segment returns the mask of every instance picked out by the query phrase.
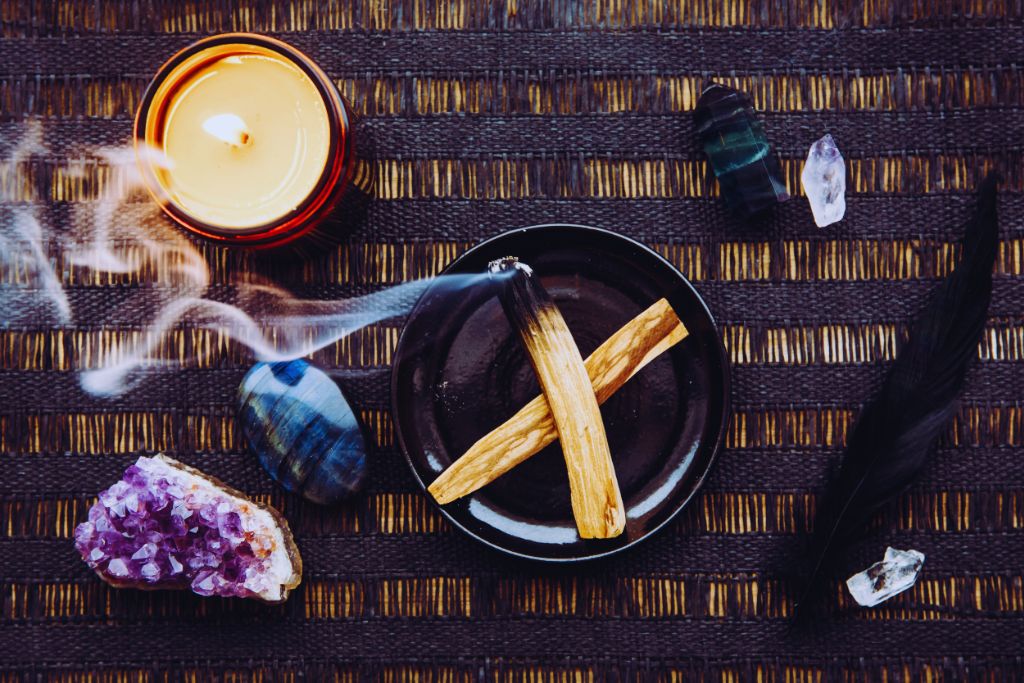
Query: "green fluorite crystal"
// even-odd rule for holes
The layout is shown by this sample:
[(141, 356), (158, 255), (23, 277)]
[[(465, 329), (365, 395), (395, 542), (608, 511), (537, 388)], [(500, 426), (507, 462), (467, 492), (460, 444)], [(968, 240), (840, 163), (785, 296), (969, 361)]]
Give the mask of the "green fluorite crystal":
[(785, 186), (777, 158), (767, 138), (762, 124), (756, 117), (747, 97), (741, 92), (712, 82), (702, 93), (695, 110), (696, 126), (702, 145), (720, 185), (723, 197), (734, 210), (744, 217), (752, 216), (790, 198)]

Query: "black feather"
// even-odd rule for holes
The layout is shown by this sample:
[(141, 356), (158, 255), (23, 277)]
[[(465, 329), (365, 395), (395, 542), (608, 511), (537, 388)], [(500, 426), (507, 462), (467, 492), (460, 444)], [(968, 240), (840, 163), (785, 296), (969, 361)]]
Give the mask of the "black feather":
[(980, 185), (977, 207), (964, 235), (962, 260), (931, 295), (876, 397), (865, 407), (851, 435), (837, 476), (829, 485), (817, 515), (807, 557), (810, 568), (798, 606), (798, 616), (806, 615), (819, 597), (847, 544), (862, 533), (871, 515), (906, 489), (924, 466), (928, 456), (954, 414), (968, 368), (975, 357), (985, 323), (992, 290), (992, 272), (999, 238), (996, 208), (997, 175), (989, 174)]

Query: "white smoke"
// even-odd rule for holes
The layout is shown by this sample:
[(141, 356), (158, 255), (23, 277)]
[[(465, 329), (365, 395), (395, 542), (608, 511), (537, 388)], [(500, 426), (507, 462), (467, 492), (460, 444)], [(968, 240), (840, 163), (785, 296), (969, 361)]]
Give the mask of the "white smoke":
[[(12, 188), (0, 195), (0, 200), (11, 209), (9, 220), (0, 220), (0, 261), (6, 261), (9, 266), (23, 269), (23, 280), (10, 290), (0, 294), (0, 309), (4, 314), (4, 322), (9, 324), (11, 318), (6, 315), (6, 309), (17, 305), (18, 300), (39, 291), (52, 306), (52, 311), (56, 317), (55, 323), (66, 325), (72, 323), (72, 312), (66, 295), (48, 257), (45, 231), (36, 214), (37, 210), (34, 203), (22, 201)], [(21, 167), (33, 157), (43, 155), (46, 151), (43, 141), (42, 126), (35, 120), (26, 126), (26, 131), (0, 166), (9, 177), (18, 178)]]
[[(0, 202), (14, 206), (13, 220), (0, 222), (0, 268), (24, 262), (30, 289), (50, 302), (56, 318), (41, 322), (34, 306), (31, 321), (35, 325), (74, 326), (75, 318), (60, 279), (52, 264), (58, 259), (84, 277), (136, 275), (145, 282), (131, 289), (134, 298), (118, 307), (118, 326), (144, 330), (141, 335), (131, 335), (105, 348), (97, 364), (81, 373), (82, 388), (94, 394), (112, 396), (128, 390), (148, 374), (138, 370), (172, 366), (157, 353), (168, 332), (182, 326), (219, 330), (250, 349), (257, 360), (282, 360), (306, 356), (367, 325), (407, 313), (432, 280), (415, 281), (359, 297), (334, 300), (301, 300), (283, 288), (251, 273), (237, 273), (228, 284), (233, 294), (231, 304), (211, 297), (211, 270), (200, 250), (149, 201), (139, 221), (125, 219), (137, 213), (142, 180), (132, 148), (89, 150), (87, 156), (108, 172), (102, 195), (95, 200), (76, 204), (71, 223), (56, 230), (37, 217), (38, 208), (20, 207), (14, 197), (2, 196)], [(4, 163), (11, 174), (31, 156), (48, 154), (41, 127), (32, 123)], [(8, 323), (19, 318), (19, 309), (24, 302), (8, 286), (0, 289), (0, 312)], [(87, 172), (85, 163), (66, 163), (65, 172), (71, 176)], [(150, 162), (169, 167), (170, 161), (153, 152), (148, 152)], [(198, 354), (185, 359), (184, 364), (196, 364), (205, 360)], [(466, 286), (478, 278), (463, 276)]]

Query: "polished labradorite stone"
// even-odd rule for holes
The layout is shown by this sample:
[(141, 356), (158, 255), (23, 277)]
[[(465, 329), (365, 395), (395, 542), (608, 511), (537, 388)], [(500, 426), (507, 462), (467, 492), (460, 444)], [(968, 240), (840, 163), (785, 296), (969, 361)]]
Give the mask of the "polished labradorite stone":
[(295, 492), (316, 503), (332, 505), (357, 492), (364, 481), (367, 468), (366, 445), (356, 416), (335, 382), (323, 372), (301, 359), (291, 361), (256, 364), (246, 375), (239, 388), (239, 425), (250, 446), (270, 476), (288, 491)]
[(722, 195), (728, 205), (741, 216), (750, 217), (790, 198), (785, 185), (777, 158), (748, 99), (743, 93), (713, 82), (703, 92), (695, 108), (696, 128), (705, 152), (720, 185)]

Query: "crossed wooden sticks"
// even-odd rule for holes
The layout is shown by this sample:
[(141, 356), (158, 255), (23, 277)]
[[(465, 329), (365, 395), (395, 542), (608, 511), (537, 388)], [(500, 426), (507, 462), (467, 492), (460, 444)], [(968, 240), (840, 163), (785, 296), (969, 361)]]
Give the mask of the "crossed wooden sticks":
[(610, 538), (621, 534), (625, 527), (625, 511), (598, 406), (648, 363), (687, 336), (688, 332), (666, 299), (660, 299), (621, 328), (583, 360), (560, 312), (528, 266), (511, 257), (492, 262), (488, 268), (493, 275), (508, 278), (499, 295), (507, 316), (518, 330), (543, 391), (507, 421), (480, 439), (427, 488), (442, 505), (474, 492), (532, 456), (559, 438), (568, 469), (573, 512), (581, 538)]

